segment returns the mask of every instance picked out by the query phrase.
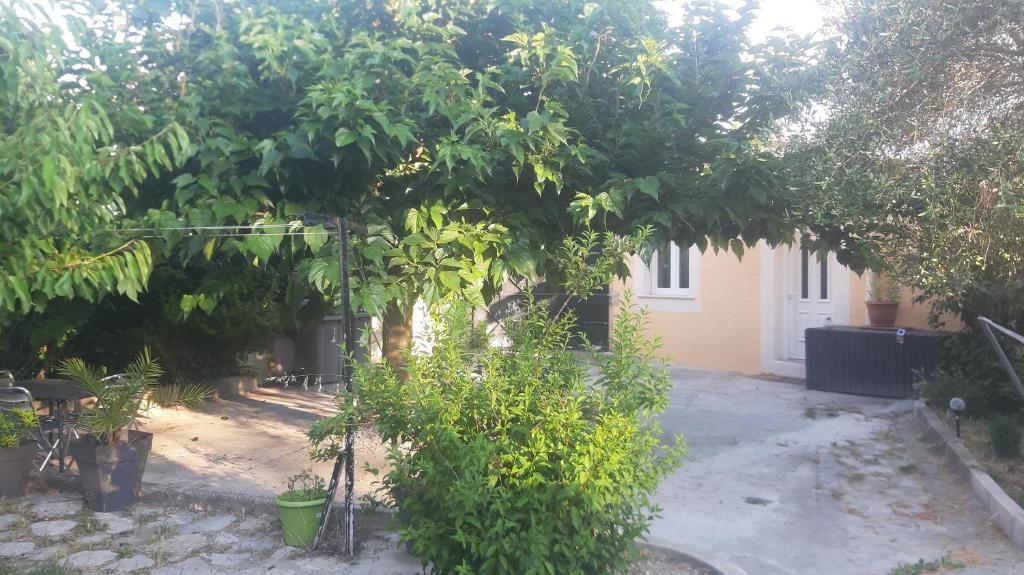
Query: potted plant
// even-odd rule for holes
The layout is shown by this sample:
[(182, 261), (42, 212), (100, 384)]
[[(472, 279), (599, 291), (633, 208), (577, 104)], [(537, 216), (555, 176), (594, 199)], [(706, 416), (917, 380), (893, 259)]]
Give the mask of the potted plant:
[(158, 383), (163, 371), (146, 348), (128, 367), (122, 377), (106, 378), (104, 369), (97, 369), (76, 358), (63, 362), (61, 372), (96, 397), (96, 403), (81, 414), (80, 424), (88, 432), (69, 444), (69, 452), (77, 463), (84, 490), (94, 511), (117, 511), (125, 508), (137, 501), (142, 477), (152, 444), (152, 434), (132, 428), (144, 408), (146, 390)]
[(297, 547), (306, 547), (313, 544), (319, 524), (320, 514), (327, 500), (326, 482), (323, 478), (308, 470), (289, 478), (288, 489), (275, 499), (280, 515), (286, 545)]
[(874, 327), (893, 327), (897, 316), (901, 293), (900, 286), (888, 276), (877, 274), (872, 277), (871, 288), (866, 306), (870, 325)]
[(37, 425), (35, 413), (27, 408), (23, 410), (0, 411), (0, 497), (19, 497), (24, 494), (37, 449), (37, 446), (32, 436), (32, 431)]

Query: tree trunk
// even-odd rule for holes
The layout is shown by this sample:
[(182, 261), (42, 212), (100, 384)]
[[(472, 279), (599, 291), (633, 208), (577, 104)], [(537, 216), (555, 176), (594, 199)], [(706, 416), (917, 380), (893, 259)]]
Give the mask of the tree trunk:
[(407, 317), (396, 303), (391, 303), (383, 316), (382, 337), (382, 356), (396, 371), (402, 381), (406, 381), (407, 375), (402, 368), (405, 363), (403, 353), (411, 348), (413, 331), (412, 312), (411, 308)]

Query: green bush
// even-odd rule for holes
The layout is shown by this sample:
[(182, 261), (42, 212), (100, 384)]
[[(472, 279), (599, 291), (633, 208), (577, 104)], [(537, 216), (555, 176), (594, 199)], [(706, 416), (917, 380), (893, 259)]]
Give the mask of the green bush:
[[(1018, 413), (1024, 408), (1024, 400), (1012, 385), (994, 351), (989, 345), (984, 335), (976, 331), (966, 331), (948, 335), (942, 344), (938, 369), (930, 377), (918, 381), (916, 387), (917, 393), (935, 409), (946, 410), (952, 397), (961, 397), (967, 404), (966, 416), (974, 418), (982, 418), (1002, 414), (1010, 415)], [(1006, 347), (1017, 369), (1018, 374), (1024, 375), (1024, 357), (1020, 356), (1021, 348)]]
[(626, 309), (618, 315), (610, 340), (610, 353), (595, 357), (593, 366), (579, 363), (567, 349), (571, 336), (572, 315), (552, 318), (540, 305), (529, 303), (523, 316), (506, 330), (512, 344), (506, 348), (468, 348), (464, 343), (470, 331), (462, 313), (448, 314), (430, 354), (408, 357), (409, 380), (403, 384), (388, 365), (358, 367), (355, 398), (343, 397), (339, 416), (316, 423), (310, 434), (319, 457), (332, 457), (348, 416), (362, 422), (376, 417), (376, 430), (389, 444), (390, 471), (383, 476), (383, 489), (398, 506), (404, 540), (434, 573), (606, 573), (623, 571), (635, 555), (635, 541), (644, 535), (656, 510), (649, 498), (660, 480), (678, 465), (685, 449), (680, 437), (674, 445), (663, 445), (655, 415), (665, 408), (670, 385), (665, 369), (652, 364), (657, 345), (643, 339), (644, 313)]
[(27, 409), (22, 410), (13, 410), (0, 412), (0, 448), (9, 449), (14, 448), (31, 441), (32, 437), (31, 433), (33, 428), (37, 425), (35, 412)]
[(1019, 456), (1022, 439), (1022, 431), (1020, 423), (1016, 418), (1005, 416), (998, 416), (989, 421), (988, 429), (992, 447), (995, 454), (1002, 459), (1011, 459)]

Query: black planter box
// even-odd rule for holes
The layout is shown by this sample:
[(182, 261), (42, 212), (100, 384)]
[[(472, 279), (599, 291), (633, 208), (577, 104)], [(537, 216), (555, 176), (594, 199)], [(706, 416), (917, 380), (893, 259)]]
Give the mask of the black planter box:
[(928, 375), (934, 371), (943, 332), (905, 329), (907, 330), (834, 326), (807, 329), (805, 334), (806, 356), (806, 387), (813, 390), (891, 398), (910, 398), (913, 394), (913, 386), (920, 372)]
[(106, 512), (120, 511), (134, 504), (138, 499), (145, 466), (152, 447), (152, 433), (129, 430), (127, 442), (102, 445), (96, 444), (88, 434), (70, 443), (69, 449), (78, 466), (83, 488), (92, 511)]

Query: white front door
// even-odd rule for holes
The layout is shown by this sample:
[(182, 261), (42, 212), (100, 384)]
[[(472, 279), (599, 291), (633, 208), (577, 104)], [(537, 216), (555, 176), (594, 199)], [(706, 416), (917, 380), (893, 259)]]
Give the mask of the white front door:
[(790, 326), (787, 345), (789, 359), (805, 360), (805, 329), (822, 326), (834, 321), (835, 315), (834, 279), (831, 271), (834, 267), (834, 256), (820, 257), (804, 248), (792, 249), (792, 261), (790, 279), (786, 296), (788, 305)]

